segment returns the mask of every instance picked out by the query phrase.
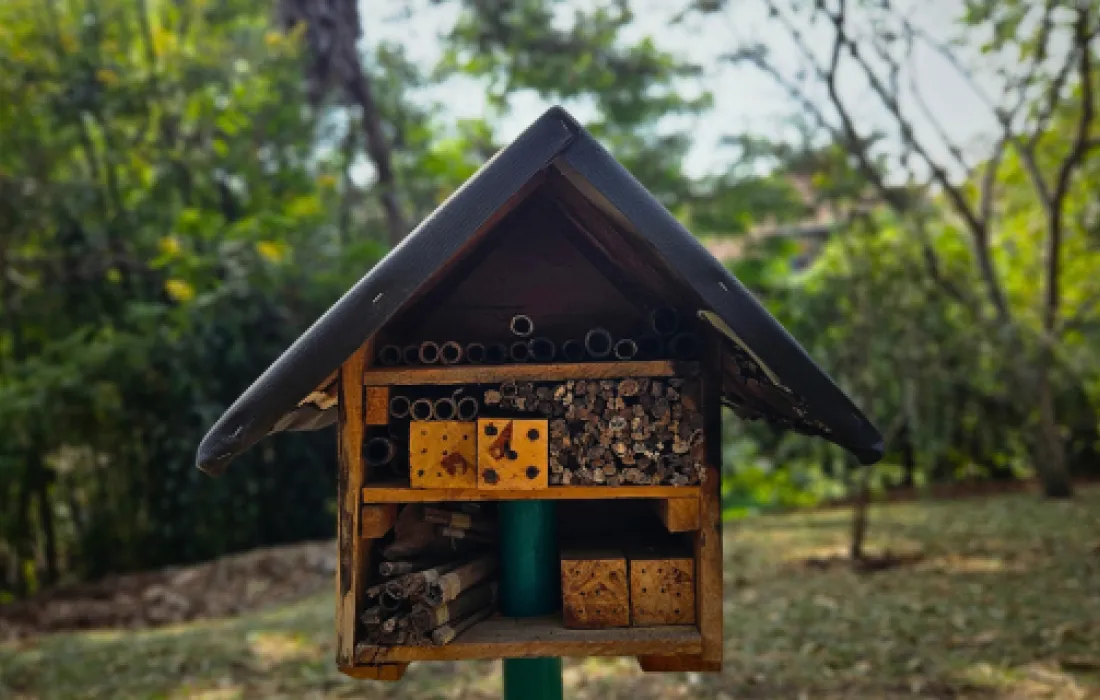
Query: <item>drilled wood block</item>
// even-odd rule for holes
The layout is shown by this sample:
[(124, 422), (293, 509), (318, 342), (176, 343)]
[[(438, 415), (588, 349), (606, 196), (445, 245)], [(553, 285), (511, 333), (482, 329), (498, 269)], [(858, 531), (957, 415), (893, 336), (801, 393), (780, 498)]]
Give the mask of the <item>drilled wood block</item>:
[(477, 425), (473, 422), (445, 421), (412, 421), (410, 425), (410, 485), (414, 488), (477, 488)]
[(371, 426), (378, 426), (387, 425), (389, 420), (389, 412), (390, 390), (388, 386), (370, 386), (365, 389), (365, 424)]
[(566, 628), (577, 629), (598, 629), (630, 626), (630, 607), (626, 557), (621, 550), (564, 550), (561, 556), (561, 570), (563, 605), (563, 623)]
[(482, 490), (516, 489), (521, 490), (545, 489), (549, 487), (548, 468), (548, 420), (478, 419), (478, 488)]
[(631, 615), (633, 626), (679, 625), (696, 623), (694, 559), (689, 556), (670, 556), (666, 554), (642, 550), (631, 553), (629, 565)]

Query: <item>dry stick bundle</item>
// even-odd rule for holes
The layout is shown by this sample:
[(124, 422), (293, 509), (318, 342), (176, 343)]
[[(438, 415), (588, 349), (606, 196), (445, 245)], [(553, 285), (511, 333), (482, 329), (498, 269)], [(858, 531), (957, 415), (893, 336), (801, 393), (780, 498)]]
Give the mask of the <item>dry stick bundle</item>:
[(483, 581), (497, 570), (497, 562), (494, 555), (484, 555), (449, 572), (439, 577), (438, 581), (427, 584), (425, 592), (417, 595), (426, 602), (435, 606), (454, 600), (464, 591)]
[(440, 626), (460, 619), (468, 615), (496, 602), (497, 586), (496, 582), (488, 582), (476, 586), (457, 597), (454, 601), (437, 606), (429, 606), (425, 604), (419, 604), (415, 606), (410, 617), (411, 626), (417, 633), (426, 635)]
[(432, 643), (438, 646), (446, 645), (475, 624), (488, 617), (493, 613), (494, 608), (491, 604), (470, 615), (456, 623), (449, 623), (441, 626), (432, 632), (431, 637)]
[(457, 513), (437, 508), (425, 507), (424, 512), (424, 520), (429, 523), (455, 529), (472, 531), (485, 535), (495, 534), (497, 525), (488, 519), (465, 513)]
[(465, 530), (460, 528), (446, 527), (441, 526), (438, 529), (439, 536), (461, 541), (480, 544), (492, 544), (496, 540), (489, 536), (469, 530)]

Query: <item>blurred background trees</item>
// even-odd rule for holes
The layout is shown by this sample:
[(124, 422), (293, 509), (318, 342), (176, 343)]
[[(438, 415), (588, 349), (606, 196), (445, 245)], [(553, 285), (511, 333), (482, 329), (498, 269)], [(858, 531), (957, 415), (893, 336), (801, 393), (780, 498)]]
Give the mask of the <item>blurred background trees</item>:
[[(20, 596), (52, 582), (205, 558), (249, 546), (331, 535), (332, 436), (282, 436), (250, 454), (222, 480), (203, 479), (192, 466), (194, 449), (209, 423), (316, 317), (528, 120), (520, 115), (558, 101), (572, 109), (630, 170), (723, 259), (867, 412), (889, 439), (889, 458), (873, 469), (858, 469), (830, 446), (729, 418), (725, 490), (729, 513), (851, 496), (859, 503), (887, 487), (1038, 476), (1047, 495), (1069, 496), (1073, 479), (1097, 475), (1100, 392), (1100, 216), (1096, 70), (1100, 3), (950, 2), (948, 32), (928, 31), (909, 6), (870, 0), (791, 2), (772, 0), (580, 3), (557, 0), (401, 0), (359, 6), (328, 0), (285, 0), (276, 7), (242, 0), (8, 0), (0, 10), (0, 591)], [(937, 112), (919, 71), (931, 58), (958, 75), (988, 112), (984, 131), (962, 134), (951, 108)], [(725, 96), (756, 100), (723, 70), (752, 71), (786, 100), (768, 133), (727, 118)], [(403, 33), (429, 26), (431, 52)], [(685, 166), (708, 150), (707, 168)]]

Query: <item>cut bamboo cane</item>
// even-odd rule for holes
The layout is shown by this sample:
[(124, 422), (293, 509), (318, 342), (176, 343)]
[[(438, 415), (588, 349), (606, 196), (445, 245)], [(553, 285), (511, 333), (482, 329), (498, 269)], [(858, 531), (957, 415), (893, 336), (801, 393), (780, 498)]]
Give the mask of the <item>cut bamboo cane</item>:
[(433, 643), (437, 646), (445, 645), (453, 641), (464, 632), (479, 622), (489, 617), (493, 612), (495, 608), (490, 605), (472, 614), (456, 623), (443, 625), (432, 632), (431, 638)]

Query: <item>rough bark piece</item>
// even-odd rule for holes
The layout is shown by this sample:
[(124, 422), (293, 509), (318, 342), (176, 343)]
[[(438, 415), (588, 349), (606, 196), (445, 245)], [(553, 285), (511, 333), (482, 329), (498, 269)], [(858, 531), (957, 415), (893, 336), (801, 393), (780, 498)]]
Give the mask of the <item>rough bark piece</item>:
[(473, 422), (447, 421), (412, 421), (410, 425), (410, 485), (414, 488), (456, 488), (477, 487), (477, 425)]
[(561, 557), (561, 567), (564, 627), (572, 629), (598, 629), (630, 626), (630, 610), (628, 576), (626, 557), (621, 550), (595, 550), (573, 549), (563, 551)]
[(388, 424), (389, 418), (390, 387), (386, 386), (371, 386), (366, 388), (365, 407), (365, 424), (369, 426), (383, 426)]

